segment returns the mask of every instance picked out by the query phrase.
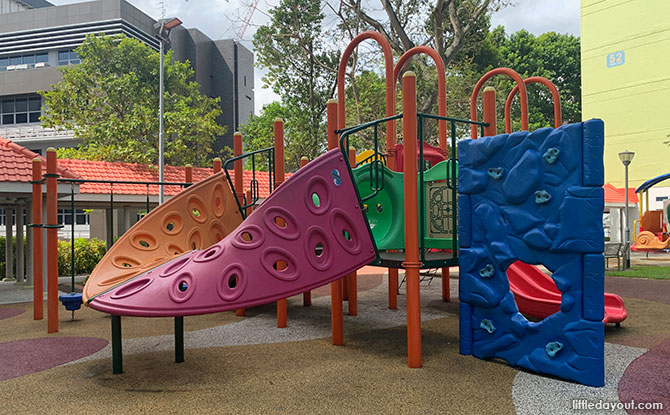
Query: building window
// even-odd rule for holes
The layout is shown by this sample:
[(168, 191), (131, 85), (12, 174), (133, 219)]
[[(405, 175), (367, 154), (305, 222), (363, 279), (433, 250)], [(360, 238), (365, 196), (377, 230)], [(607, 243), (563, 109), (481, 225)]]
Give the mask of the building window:
[(59, 66), (79, 64), (80, 60), (76, 52), (70, 49), (71, 50), (62, 50), (58, 52), (58, 64)]
[(35, 53), (29, 54), (0, 57), (0, 72), (7, 71), (7, 66), (25, 65), (29, 68), (33, 68), (38, 63), (48, 63), (48, 55), (47, 51), (42, 53)]
[(38, 123), (41, 115), (41, 97), (33, 95), (26, 95), (22, 96), (8, 96), (0, 98), (0, 124), (4, 125), (34, 123)]
[(663, 200), (667, 200), (668, 198), (668, 196), (659, 196), (661, 197), (656, 197), (656, 202), (662, 202)]
[[(72, 217), (70, 209), (59, 209), (58, 212), (58, 224), (71, 225), (72, 223)], [(90, 223), (89, 215), (80, 209), (75, 209), (75, 225), (86, 225)]]

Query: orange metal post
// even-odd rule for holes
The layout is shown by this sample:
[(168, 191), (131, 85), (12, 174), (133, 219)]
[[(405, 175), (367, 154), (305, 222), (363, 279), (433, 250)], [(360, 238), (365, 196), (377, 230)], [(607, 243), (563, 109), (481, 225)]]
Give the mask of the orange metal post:
[(491, 87), (486, 87), (483, 92), (482, 97), (482, 103), (483, 121), (490, 124), (488, 125), (490, 126), (484, 127), (484, 136), (495, 136), (497, 132), (496, 115), (496, 93), (495, 88)]
[[(310, 306), (312, 305), (311, 298), (311, 291), (307, 291), (303, 293), (303, 306)], [(309, 163), (309, 159), (307, 157), (303, 156), (300, 160), (300, 166), (301, 168), (305, 166)]]
[(48, 333), (57, 333), (59, 324), (58, 319), (58, 269), (57, 258), (58, 254), (57, 249), (58, 242), (57, 229), (58, 222), (57, 217), (57, 156), (55, 148), (47, 148), (47, 176), (46, 180), (47, 194), (46, 206), (47, 210), (47, 290), (48, 312), (47, 316), (48, 322)]
[(193, 182), (192, 173), (192, 165), (188, 164), (186, 165), (185, 166), (185, 183), (191, 183)]
[[(343, 315), (342, 292), (342, 279), (331, 282), (331, 319), (332, 345), (343, 345)], [(338, 103), (334, 100), (329, 100), (327, 104), (327, 129), (328, 149), (331, 150), (338, 147), (338, 138), (335, 131), (338, 127)]]
[[(420, 297), (419, 272), (421, 265), (419, 257), (418, 206), (417, 171), (417, 161), (415, 156), (406, 156), (404, 160), (404, 182), (405, 232), (405, 261), (403, 265), (406, 275), (407, 297), (407, 327), (408, 349), (408, 367), (413, 368), (422, 367)], [(402, 80), (403, 92), (403, 131), (405, 154), (415, 155), (417, 150), (417, 115), (416, 92), (416, 75), (410, 71), (405, 73)]]
[[(234, 191), (239, 200), (242, 201), (244, 196), (243, 183), (243, 167), (242, 160), (238, 160), (234, 162)], [(233, 151), (235, 157), (242, 155), (242, 135), (239, 131), (234, 133)]]
[[(355, 271), (348, 275), (347, 283), (348, 281), (348, 311), (350, 316), (357, 316), (357, 272)], [(355, 166), (356, 150), (353, 148), (349, 148), (349, 159), (350, 165)]]
[[(560, 95), (555, 85), (547, 79), (543, 77), (531, 77), (524, 79), (524, 84), (537, 83), (543, 84), (551, 91), (554, 108), (554, 123), (556, 129), (562, 125), (562, 113), (560, 99)], [(504, 110), (505, 116), (505, 133), (511, 133), (511, 108), (512, 102), (520, 87), (515, 86), (507, 97)]]
[[(284, 153), (284, 121), (280, 118), (274, 119), (274, 140), (275, 162), (275, 189), (284, 182), (285, 178)], [(287, 327), (287, 299), (282, 299), (277, 301), (277, 328), (283, 328)], [(285, 268), (280, 262), (277, 267), (278, 270)], [(277, 222), (280, 226), (284, 226), (286, 224)], [(280, 219), (281, 222), (284, 222)]]
[(215, 174), (221, 171), (222, 169), (222, 163), (221, 159), (217, 157), (213, 161), (213, 173)]
[(40, 158), (34, 158), (32, 166), (32, 218), (33, 226), (32, 228), (33, 242), (33, 302), (34, 320), (39, 320), (43, 319), (43, 277), (42, 238), (42, 186), (41, 182), (42, 176), (42, 163)]
[[(501, 74), (508, 75), (516, 82), (520, 92), (521, 114), (521, 122), (522, 130), (528, 131), (528, 111), (526, 86), (523, 80), (517, 72), (509, 68), (496, 68), (484, 74), (476, 84), (470, 99), (470, 118), (473, 122), (477, 120), (477, 98), (479, 93), (486, 81), (496, 75)], [(478, 126), (473, 124), (471, 127), (471, 138), (476, 139), (478, 135)]]

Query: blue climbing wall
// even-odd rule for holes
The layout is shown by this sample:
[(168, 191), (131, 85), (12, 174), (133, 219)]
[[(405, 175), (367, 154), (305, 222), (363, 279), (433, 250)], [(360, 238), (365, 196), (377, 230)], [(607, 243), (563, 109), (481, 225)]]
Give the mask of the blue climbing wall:
[[(500, 357), (512, 365), (594, 386), (604, 386), (604, 274), (602, 213), (604, 208), (603, 179), (603, 121), (591, 120), (586, 122), (528, 132), (519, 132), (474, 140), (463, 140), (458, 143), (459, 158), (458, 201), (460, 257), (460, 352), (480, 358)], [(562, 296), (560, 311), (539, 322), (530, 322), (519, 313), (506, 274), (506, 268), (517, 260), (548, 268)]]

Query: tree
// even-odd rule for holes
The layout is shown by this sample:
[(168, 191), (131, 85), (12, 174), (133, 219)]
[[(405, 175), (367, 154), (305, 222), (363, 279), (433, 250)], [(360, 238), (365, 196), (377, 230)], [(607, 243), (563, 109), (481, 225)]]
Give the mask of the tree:
[[(523, 79), (532, 76), (542, 76), (553, 82), (559, 90), (562, 108), (562, 117), (565, 122), (581, 122), (581, 74), (580, 39), (573, 35), (550, 32), (537, 36), (523, 30), (507, 35), (502, 27), (497, 27), (489, 34), (487, 44), (497, 52), (486, 54), (488, 60), (480, 58), (477, 66), (482, 72), (500, 66), (510, 67), (519, 73)], [(532, 83), (528, 88), (529, 114), (529, 126), (531, 130), (543, 127), (554, 126), (552, 97), (546, 87)], [(501, 120), (507, 95), (515, 83), (507, 78), (499, 77), (492, 83), (498, 92), (498, 107)], [(513, 130), (520, 130), (520, 109), (518, 93), (512, 107), (512, 122)]]
[(335, 77), (332, 68), (336, 67), (338, 60), (338, 54), (326, 48), (323, 41), (323, 29), (321, 25), (324, 16), (320, 11), (320, 0), (282, 0), (279, 5), (268, 12), (271, 18), (270, 23), (258, 29), (253, 40), (258, 64), (269, 70), (263, 81), (272, 87), (275, 92), (282, 96), (282, 104), (287, 112), (287, 124), (298, 126), (287, 133), (287, 146), (296, 147), (287, 152), (287, 164), (294, 168), (295, 157), (299, 161), (300, 156), (306, 156), (312, 159), (321, 153), (325, 147), (325, 130), (323, 122), (327, 101), (332, 97)]
[[(40, 91), (45, 99), (45, 110), (41, 120), (43, 126), (64, 130), (73, 130), (76, 137), (83, 140), (77, 149), (61, 149), (60, 156), (103, 160), (158, 164), (159, 56), (157, 52), (138, 40), (124, 36), (90, 36), (75, 50), (81, 60), (80, 65), (60, 67), (64, 79), (53, 85), (50, 91)], [(196, 82), (192, 81), (193, 71), (188, 62), (173, 61), (172, 52), (167, 52), (165, 60), (165, 162), (171, 164), (209, 165), (215, 136), (225, 134), (225, 128), (217, 124), (216, 119), (221, 113), (218, 99), (202, 95)]]

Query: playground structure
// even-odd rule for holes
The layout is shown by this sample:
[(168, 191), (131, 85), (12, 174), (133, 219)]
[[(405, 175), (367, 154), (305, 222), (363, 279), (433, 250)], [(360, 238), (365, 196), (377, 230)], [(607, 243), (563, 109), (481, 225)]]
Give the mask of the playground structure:
[[(328, 152), (310, 163), (283, 184), (283, 123), (275, 120), (275, 148), (266, 150), (275, 173), (274, 193), (257, 208), (254, 186), (246, 199), (241, 184), (241, 161), (256, 154), (241, 154), (241, 135), (236, 135), (235, 156), (225, 164), (227, 184), (221, 172), (179, 194), (137, 223), (103, 259), (85, 289), (87, 306), (112, 314), (114, 372), (121, 373), (121, 316), (175, 317), (176, 361), (183, 361), (183, 316), (238, 309), (277, 301), (278, 327), (286, 327), (286, 297), (331, 283), (332, 344), (343, 345), (342, 295), (348, 296), (350, 316), (357, 314), (356, 269), (367, 264), (389, 267), (389, 308), (397, 308), (398, 268), (404, 268), (407, 285), (408, 366), (421, 368), (420, 268), (442, 268), (442, 297), (449, 301), (449, 266), (460, 265), (460, 300), (461, 353), (483, 358), (499, 356), (512, 364), (596, 386), (604, 385), (604, 320), (605, 311), (602, 220), (602, 166), (603, 126), (599, 120), (528, 133), (526, 82), (510, 68), (493, 69), (476, 84), (471, 100), (471, 120), (446, 117), (445, 69), (435, 51), (424, 46), (411, 49), (394, 65), (388, 42), (378, 32), (366, 32), (356, 37), (343, 53), (338, 75), (338, 101), (328, 102)], [(354, 48), (365, 39), (375, 39), (383, 49), (386, 65), (386, 117), (364, 125), (345, 127), (344, 70)], [(558, 288), (551, 299), (554, 309), (544, 321), (533, 323), (524, 318), (507, 275), (517, 259), (527, 264), (543, 264), (555, 274), (547, 280)], [(434, 59), (438, 73), (438, 115), (416, 113), (416, 77), (411, 71), (403, 74), (403, 113), (395, 114), (395, 83), (407, 61), (416, 53), (426, 53)], [(488, 78), (502, 73), (517, 81), (521, 105), (521, 132), (496, 136), (495, 91), (488, 88), (483, 93), (483, 121), (477, 121), (477, 96)], [(426, 120), (437, 120), (439, 148), (444, 159), (425, 172), (423, 126)], [(358, 168), (348, 145), (349, 136), (365, 129), (374, 129), (374, 148)], [(403, 152), (418, 157), (403, 157), (402, 173), (397, 165), (395, 120), (403, 119)], [(457, 125), (470, 126), (473, 139), (482, 131), (483, 139), (457, 141)], [(376, 133), (383, 123), (386, 128), (386, 155), (381, 152)], [(459, 162), (447, 146), (447, 126), (451, 131), (451, 148), (459, 147)], [(203, 237), (217, 220), (222, 232)], [(226, 165), (235, 164), (235, 184), (230, 179)], [(560, 122), (560, 103), (555, 102), (556, 127)], [(198, 243), (192, 236), (196, 230), (202, 236)], [(537, 278), (528, 272), (521, 281)], [(154, 250), (161, 255), (145, 255)]]
[[(635, 190), (639, 199), (640, 219), (636, 220), (634, 224), (634, 243), (630, 250), (646, 252), (647, 257), (650, 251), (665, 251), (670, 249), (670, 241), (668, 231), (668, 212), (663, 210), (649, 210), (649, 189), (657, 184), (670, 178), (670, 174), (664, 174), (646, 181)], [(643, 199), (645, 202), (643, 207)], [(668, 205), (664, 204), (664, 208)]]

